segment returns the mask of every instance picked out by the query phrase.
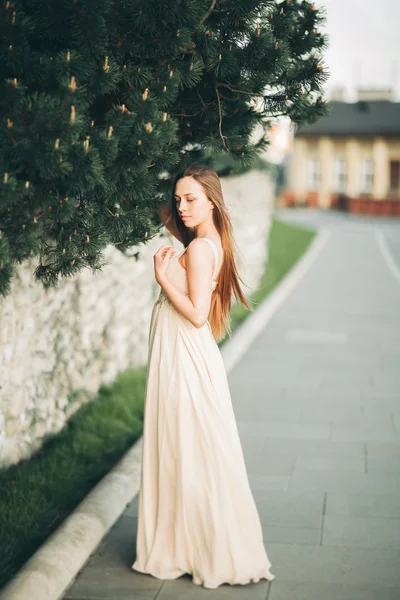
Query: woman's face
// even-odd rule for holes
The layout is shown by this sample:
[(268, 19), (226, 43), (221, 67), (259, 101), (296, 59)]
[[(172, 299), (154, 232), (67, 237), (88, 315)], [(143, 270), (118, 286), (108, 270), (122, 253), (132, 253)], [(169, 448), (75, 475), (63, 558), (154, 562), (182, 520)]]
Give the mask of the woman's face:
[(208, 199), (200, 183), (190, 176), (186, 176), (178, 180), (175, 187), (175, 203), (178, 214), (187, 227), (195, 227), (209, 218), (212, 219), (212, 213), (211, 211), (214, 207), (213, 203)]

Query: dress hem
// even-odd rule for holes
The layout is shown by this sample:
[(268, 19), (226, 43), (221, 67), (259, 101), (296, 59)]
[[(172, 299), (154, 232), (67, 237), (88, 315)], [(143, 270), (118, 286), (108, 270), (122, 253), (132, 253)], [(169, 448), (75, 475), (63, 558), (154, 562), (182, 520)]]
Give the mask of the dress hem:
[(246, 585), (250, 583), (258, 583), (260, 580), (265, 579), (270, 582), (274, 580), (275, 576), (268, 570), (261, 575), (250, 577), (243, 580), (228, 580), (228, 579), (217, 582), (206, 582), (193, 575), (194, 574), (188, 571), (178, 570), (167, 573), (155, 575), (155, 573), (147, 571), (146, 569), (136, 566), (135, 567), (135, 562), (131, 569), (154, 577), (161, 580), (171, 580), (176, 579), (186, 574), (192, 576), (192, 583), (199, 586), (209, 589), (215, 589), (224, 584), (232, 585)]

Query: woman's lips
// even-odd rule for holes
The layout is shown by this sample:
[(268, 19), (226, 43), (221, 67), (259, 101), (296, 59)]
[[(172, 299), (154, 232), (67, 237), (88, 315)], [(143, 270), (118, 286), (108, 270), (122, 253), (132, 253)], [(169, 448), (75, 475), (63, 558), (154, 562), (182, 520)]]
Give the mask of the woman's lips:
[(180, 218), (182, 218), (182, 220), (186, 220), (192, 218), (188, 216), (184, 216)]

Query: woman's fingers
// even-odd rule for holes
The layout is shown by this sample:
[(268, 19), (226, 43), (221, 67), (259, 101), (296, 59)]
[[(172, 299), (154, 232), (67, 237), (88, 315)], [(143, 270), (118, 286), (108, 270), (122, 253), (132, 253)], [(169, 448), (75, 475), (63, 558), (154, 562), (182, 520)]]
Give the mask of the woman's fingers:
[(164, 254), (165, 258), (168, 254), (170, 254), (174, 251), (174, 247), (172, 246), (165, 246), (164, 249)]
[(165, 258), (168, 254), (169, 252), (170, 254), (175, 251), (175, 249), (173, 245), (162, 245), (155, 254), (154, 256)]

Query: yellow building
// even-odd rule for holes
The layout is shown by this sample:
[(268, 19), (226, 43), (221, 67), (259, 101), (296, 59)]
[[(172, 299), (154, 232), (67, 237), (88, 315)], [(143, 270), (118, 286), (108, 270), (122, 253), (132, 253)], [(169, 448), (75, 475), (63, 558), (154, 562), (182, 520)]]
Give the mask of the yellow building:
[(293, 151), (290, 157), (287, 176), (287, 186), (283, 194), (287, 206), (301, 205), (320, 207), (321, 209), (336, 208), (349, 211), (400, 216), (400, 102), (393, 102), (389, 99), (373, 99), (366, 92), (363, 97), (360, 93), (358, 102), (351, 103), (336, 101), (331, 102), (331, 112), (313, 124), (304, 126), (297, 131), (294, 140)]

